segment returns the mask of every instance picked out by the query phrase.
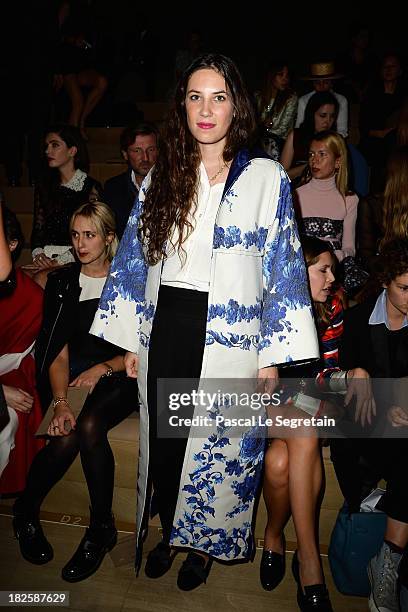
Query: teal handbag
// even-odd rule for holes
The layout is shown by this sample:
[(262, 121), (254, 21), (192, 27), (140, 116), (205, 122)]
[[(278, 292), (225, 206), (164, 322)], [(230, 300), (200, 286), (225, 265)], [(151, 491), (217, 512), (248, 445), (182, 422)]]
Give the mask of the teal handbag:
[(382, 545), (386, 526), (387, 516), (384, 512), (367, 512), (349, 513), (346, 502), (339, 512), (330, 540), (328, 555), (333, 580), (338, 591), (346, 595), (368, 597), (370, 593), (370, 587), (367, 572), (367, 566), (369, 561), (378, 551)]

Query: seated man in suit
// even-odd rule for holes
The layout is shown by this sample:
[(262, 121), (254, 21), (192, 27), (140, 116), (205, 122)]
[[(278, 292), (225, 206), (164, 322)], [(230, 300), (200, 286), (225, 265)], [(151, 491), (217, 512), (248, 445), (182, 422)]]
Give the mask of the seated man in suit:
[(158, 152), (158, 129), (150, 123), (140, 123), (135, 126), (125, 128), (120, 137), (121, 152), (128, 165), (127, 171), (106, 181), (102, 200), (109, 205), (114, 212), (116, 219), (117, 234), (120, 240), (124, 231), (131, 210), (143, 180), (155, 163)]

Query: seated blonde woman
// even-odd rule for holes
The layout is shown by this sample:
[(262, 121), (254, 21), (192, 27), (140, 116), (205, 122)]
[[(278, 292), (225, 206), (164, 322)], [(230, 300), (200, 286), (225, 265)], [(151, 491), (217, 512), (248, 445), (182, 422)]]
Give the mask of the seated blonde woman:
[[(76, 259), (74, 263), (50, 273), (45, 292), (43, 325), (36, 346), (37, 373), (41, 398), (44, 409), (53, 401), (54, 414), (48, 429), (49, 443), (37, 456), (31, 468), (25, 489), (14, 505), (14, 529), (23, 557), (31, 563), (42, 564), (52, 560), (53, 551), (40, 526), (39, 513), (42, 501), (55, 484), (60, 480), (79, 453), (89, 492), (91, 512), (90, 524), (74, 555), (62, 570), (62, 578), (70, 583), (85, 579), (97, 570), (105, 555), (116, 543), (117, 534), (112, 513), (112, 504), (114, 481), (114, 459), (107, 437), (108, 431), (128, 416), (136, 408), (135, 382), (125, 378), (123, 350), (87, 333), (90, 328), (117, 244), (113, 214), (107, 206), (99, 201), (82, 205), (73, 215), (70, 224), (71, 239)], [(84, 387), (89, 389), (89, 394), (78, 417), (74, 416), (67, 397), (69, 387)]]

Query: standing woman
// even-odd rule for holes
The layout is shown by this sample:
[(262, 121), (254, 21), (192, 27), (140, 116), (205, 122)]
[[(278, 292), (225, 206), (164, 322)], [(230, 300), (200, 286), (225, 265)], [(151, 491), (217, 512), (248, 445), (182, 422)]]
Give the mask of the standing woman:
[(82, 204), (93, 198), (97, 199), (102, 190), (99, 183), (87, 174), (89, 167), (89, 158), (87, 148), (78, 128), (74, 126), (64, 125), (56, 125), (48, 129), (45, 140), (45, 150), (48, 169), (35, 193), (35, 201), (33, 227), (31, 239), (33, 266), (30, 266), (33, 272), (46, 271), (35, 279), (44, 286), (46, 279), (46, 273), (51, 268), (74, 261), (69, 230), (69, 222), (74, 211)]
[(287, 62), (276, 60), (270, 64), (266, 77), (264, 87), (257, 100), (260, 117), (263, 128), (262, 140), (265, 151), (275, 160), (279, 160), (284, 144), (289, 132), (293, 129), (295, 123), (297, 111), (297, 103), (298, 99), (296, 93), (289, 87), (289, 71)]
[[(253, 549), (252, 512), (263, 463), (263, 440), (254, 441), (253, 428), (244, 429), (240, 434), (214, 424), (206, 428), (191, 427), (185, 439), (165, 439), (158, 437), (157, 428), (168, 422), (168, 401), (157, 402), (157, 378), (188, 378), (201, 388), (205, 378), (260, 378), (268, 391), (275, 387), (278, 363), (314, 359), (318, 352), (304, 266), (295, 223), (288, 179), (280, 167), (262, 153), (248, 149), (255, 131), (254, 113), (240, 75), (232, 61), (221, 55), (210, 54), (198, 57), (186, 70), (176, 88), (175, 101), (166, 124), (162, 147), (151, 175), (140, 190), (102, 296), (92, 332), (128, 350), (125, 360), (128, 375), (138, 378), (141, 401), (141, 421), (137, 531), (139, 555), (149, 503), (149, 483), (153, 483), (163, 530), (163, 540), (148, 556), (145, 572), (152, 578), (161, 576), (171, 567), (175, 547), (191, 549), (178, 575), (178, 587), (188, 591), (206, 581), (212, 557), (222, 560), (247, 559)], [(203, 414), (198, 405), (192, 414)]]
[[(85, 579), (97, 570), (105, 555), (116, 543), (117, 534), (112, 513), (112, 503), (114, 483), (114, 459), (107, 436), (108, 431), (127, 417), (135, 408), (131, 400), (135, 384), (124, 376), (123, 350), (89, 334), (89, 329), (99, 302), (101, 293), (117, 243), (113, 213), (108, 206), (99, 201), (83, 204), (74, 214), (70, 224), (71, 238), (77, 261), (51, 273), (45, 289), (43, 323), (36, 345), (36, 356), (38, 388), (43, 409), (53, 400), (54, 414), (48, 429), (49, 443), (36, 455), (27, 478), (26, 487), (15, 503), (13, 525), (23, 558), (34, 564), (45, 564), (53, 558), (53, 549), (43, 533), (39, 520), (39, 513), (42, 502), (52, 488), (64, 475), (79, 453), (90, 496), (90, 524), (75, 553), (62, 570), (62, 578), (70, 583)], [(68, 387), (84, 387), (90, 390), (78, 418), (74, 416), (68, 401)]]

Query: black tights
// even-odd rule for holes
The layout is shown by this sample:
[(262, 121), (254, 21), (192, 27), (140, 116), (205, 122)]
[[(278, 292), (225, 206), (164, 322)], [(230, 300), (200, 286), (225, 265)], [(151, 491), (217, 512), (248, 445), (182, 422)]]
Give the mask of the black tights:
[(107, 436), (108, 431), (125, 419), (137, 406), (137, 386), (134, 380), (124, 378), (119, 380), (102, 379), (88, 397), (78, 418), (75, 429), (66, 436), (53, 438), (36, 456), (31, 466), (25, 489), (18, 501), (18, 510), (31, 514), (37, 514), (44, 499), (55, 484), (61, 479), (73, 462), (79, 452), (89, 492), (92, 511), (94, 515), (102, 520), (109, 518), (111, 514), (114, 482), (114, 458)]

